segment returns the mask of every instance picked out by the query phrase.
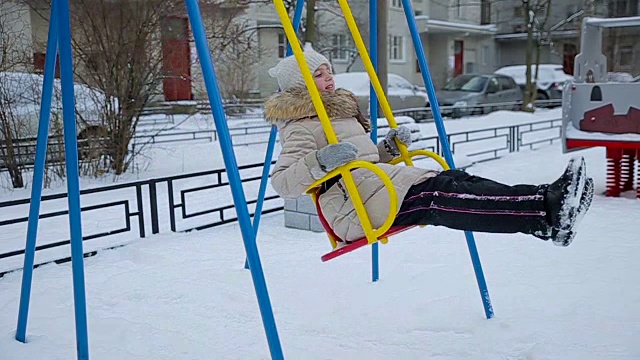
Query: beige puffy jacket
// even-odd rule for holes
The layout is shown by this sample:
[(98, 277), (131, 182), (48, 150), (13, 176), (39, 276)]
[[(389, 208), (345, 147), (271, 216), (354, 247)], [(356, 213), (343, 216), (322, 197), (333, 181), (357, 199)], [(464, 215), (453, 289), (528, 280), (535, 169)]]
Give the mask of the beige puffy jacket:
[[(268, 121), (278, 126), (282, 149), (271, 175), (271, 183), (276, 192), (283, 198), (299, 198), (313, 182), (326, 174), (321, 169), (316, 157), (317, 151), (328, 144), (326, 137), (306, 87), (296, 87), (272, 96), (265, 102), (265, 116)], [(368, 131), (371, 125), (360, 113), (355, 96), (347, 90), (339, 89), (332, 93), (322, 93), (323, 100), (336, 135), (341, 142), (350, 142), (358, 148), (358, 159), (376, 163), (391, 179), (396, 189), (398, 200), (398, 208), (394, 210), (397, 215), (402, 200), (411, 186), (437, 174), (436, 171), (404, 166), (395, 166), (385, 163), (393, 159), (381, 142), (377, 147), (371, 140)], [(364, 234), (353, 205), (349, 197), (342, 178), (338, 185), (332, 186), (327, 192), (320, 196), (319, 202), (326, 220), (338, 236), (349, 241), (361, 238)], [(389, 212), (389, 195), (379, 177), (367, 169), (354, 169), (352, 174), (374, 229), (382, 226)]]

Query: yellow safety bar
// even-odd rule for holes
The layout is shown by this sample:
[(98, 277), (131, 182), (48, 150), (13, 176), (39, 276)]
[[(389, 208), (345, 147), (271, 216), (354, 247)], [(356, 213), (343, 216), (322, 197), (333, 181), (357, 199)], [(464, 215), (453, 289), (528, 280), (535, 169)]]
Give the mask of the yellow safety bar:
[[(328, 173), (322, 178), (313, 183), (307, 191), (313, 198), (313, 202), (317, 201), (315, 191), (317, 187), (329, 179), (341, 174), (351, 198), (369, 245), (379, 240), (386, 244), (386, 238), (377, 239), (389, 230), (394, 221), (398, 202), (396, 191), (388, 175), (376, 165), (365, 161), (352, 161)], [(329, 144), (337, 143), (338, 139), (334, 131), (318, 90), (313, 79), (285, 6), (283, 0), (274, 0), (274, 4), (284, 29), (287, 38), (299, 67), (326, 136)], [(366, 168), (380, 177), (389, 194), (390, 199), (389, 214), (382, 226), (374, 230), (350, 171), (356, 168)], [(338, 0), (354, 41), (386, 118), (391, 128), (396, 128), (397, 124), (386, 96), (380, 83), (350, 8), (346, 0)], [(405, 144), (395, 139), (397, 145), (401, 155), (391, 163), (396, 164), (402, 161), (409, 166), (413, 166), (412, 155), (424, 155), (435, 159), (443, 168), (448, 169), (446, 162), (438, 155), (430, 151), (420, 150), (409, 152)], [(337, 246), (336, 240), (329, 235), (333, 248)]]
[[(368, 74), (372, 85), (377, 96), (384, 115), (388, 122), (391, 128), (396, 128), (397, 124), (389, 103), (380, 83), (359, 30), (350, 8), (348, 4), (347, 0), (337, 0), (345, 17), (345, 19), (366, 71)], [(411, 158), (408, 154), (407, 148), (405, 144), (395, 139), (397, 145), (400, 152), (400, 157), (407, 165), (412, 166), (413, 164)]]
[[(444, 170), (449, 170), (450, 168), (445, 159), (440, 156), (434, 152), (428, 150), (424, 150), (420, 149), (421, 150), (415, 150), (408, 152), (408, 156), (412, 158), (419, 156), (425, 156), (431, 158), (437, 162)], [(403, 160), (400, 158), (396, 158), (389, 162), (389, 164), (395, 165), (401, 162)]]
[[(315, 193), (316, 188), (326, 181), (340, 174), (344, 175), (345, 171), (351, 176), (350, 171), (357, 168), (365, 168), (371, 171), (380, 177), (389, 194), (390, 201), (389, 206), (390, 211), (384, 223), (378, 229), (373, 230), (367, 213), (362, 202), (358, 195), (359, 204), (362, 208), (371, 229), (369, 234), (365, 233), (367, 236), (368, 243), (371, 244), (377, 241), (380, 236), (387, 232), (394, 222), (398, 203), (397, 193), (390, 178), (384, 171), (374, 164), (366, 161), (356, 160), (348, 163), (338, 168), (331, 171), (308, 187), (307, 193), (312, 195), (314, 203), (317, 201)], [(330, 237), (331, 242), (334, 249), (337, 245), (336, 240)], [(359, 194), (356, 187), (356, 194)], [(356, 204), (354, 199), (354, 206)]]
[[(288, 15), (283, 0), (274, 0), (275, 6), (279, 16), (288, 40), (303, 77), (305, 83), (325, 133), (329, 144), (339, 143), (332, 127), (321, 97), (310, 72), (303, 53)], [(353, 203), (362, 227), (369, 243), (373, 243), (377, 241), (376, 232), (374, 232), (369, 218), (350, 171), (349, 166), (342, 166), (336, 169), (334, 175), (341, 174)], [(397, 197), (394, 197), (395, 193), (391, 193), (390, 195), (397, 204)], [(370, 164), (369, 169), (373, 169), (374, 165)], [(383, 172), (389, 184), (391, 182)], [(329, 178), (326, 175), (323, 179)], [(377, 230), (384, 230), (382, 227)]]

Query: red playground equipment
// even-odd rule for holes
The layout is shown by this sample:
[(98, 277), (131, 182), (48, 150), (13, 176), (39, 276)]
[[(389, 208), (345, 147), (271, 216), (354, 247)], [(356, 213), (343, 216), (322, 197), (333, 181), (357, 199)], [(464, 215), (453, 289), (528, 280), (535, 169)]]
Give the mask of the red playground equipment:
[(623, 192), (633, 190), (635, 185), (636, 197), (640, 199), (640, 166), (636, 166), (636, 162), (640, 161), (640, 89), (640, 82), (622, 83), (607, 81), (607, 59), (601, 52), (602, 44), (602, 28), (640, 26), (640, 17), (611, 18), (610, 19), (588, 18), (583, 22), (581, 45), (581, 53), (577, 55), (574, 68), (574, 80), (566, 86), (563, 92), (563, 118), (562, 133), (564, 152), (592, 147), (605, 147), (607, 162), (607, 181), (606, 196), (618, 197)]

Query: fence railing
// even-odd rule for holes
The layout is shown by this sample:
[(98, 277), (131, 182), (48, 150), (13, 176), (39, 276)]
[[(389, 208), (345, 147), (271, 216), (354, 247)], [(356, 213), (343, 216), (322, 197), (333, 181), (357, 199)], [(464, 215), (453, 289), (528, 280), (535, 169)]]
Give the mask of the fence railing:
[[(168, 131), (155, 134), (136, 135), (134, 139), (154, 144), (161, 143), (202, 142), (210, 142), (218, 140), (217, 130), (213, 129), (205, 130), (179, 131)], [(246, 121), (254, 120), (252, 125), (233, 125), (231, 121), (237, 119), (230, 118), (230, 126), (229, 130), (234, 146), (243, 146), (267, 143), (267, 138), (261, 139), (248, 138), (250, 135), (269, 134), (271, 126), (263, 121), (263, 117), (257, 117), (253, 119), (243, 118)], [(461, 116), (465, 116), (482, 113), (487, 113), (499, 110), (510, 110), (519, 109), (522, 104), (517, 102), (506, 102), (502, 103), (476, 105), (463, 108), (451, 106), (442, 106), (440, 111), (448, 116), (453, 115), (455, 111), (462, 109)], [(433, 119), (431, 109), (429, 108), (413, 108), (394, 111), (394, 116), (407, 116), (412, 118), (418, 122), (427, 122)], [(560, 105), (560, 100), (540, 100), (538, 105), (546, 107), (553, 105)], [(250, 105), (255, 108), (258, 105)], [(243, 104), (242, 108), (247, 108)]]
[[(450, 105), (448, 106), (439, 106), (442, 116), (447, 117), (457, 118), (465, 116), (469, 116), (487, 114), (500, 110), (506, 110), (517, 111), (522, 109), (523, 104), (520, 100), (519, 102), (507, 102), (484, 104), (461, 106)], [(431, 107), (423, 107), (419, 108), (412, 108), (393, 111), (395, 116), (407, 116), (411, 117), (418, 122), (427, 122), (433, 120), (433, 113)], [(536, 107), (543, 108), (548, 108), (557, 107), (562, 105), (562, 99), (552, 99), (548, 100), (536, 100)]]
[[(267, 143), (268, 138), (256, 139), (251, 136), (270, 133), (271, 125), (267, 124), (259, 114), (254, 118), (248, 118), (245, 113), (261, 108), (258, 103), (225, 105), (225, 111), (228, 115), (230, 125), (229, 130), (234, 146), (243, 146)], [(139, 144), (160, 144), (194, 142), (200, 143), (217, 141), (219, 137), (216, 129), (206, 129), (202, 130), (166, 130), (150, 133), (140, 132), (133, 137), (131, 148), (134, 153)], [(477, 105), (465, 107), (441, 106), (442, 113), (447, 116), (463, 116), (490, 112), (503, 109), (511, 110), (518, 109), (522, 103), (511, 102)], [(21, 165), (31, 167), (35, 159), (35, 137), (14, 142), (14, 148), (19, 154), (17, 158)], [(143, 115), (162, 115), (167, 117), (140, 118), (140, 124), (150, 125), (167, 124), (174, 124), (173, 115), (161, 112), (170, 110), (169, 106), (145, 109)], [(413, 108), (394, 111), (395, 116), (408, 116), (419, 122), (429, 121), (433, 119), (431, 108)], [(545, 107), (560, 105), (560, 100), (538, 100), (538, 106)], [(198, 103), (197, 108), (199, 112), (206, 113), (210, 112), (210, 107), (204, 103)], [(61, 161), (60, 154), (48, 152), (48, 161)], [(51, 136), (49, 147), (61, 146), (61, 140)], [(0, 171), (6, 168), (0, 155)], [(6, 146), (0, 143), (0, 154), (2, 154)], [(241, 124), (233, 124), (234, 121)]]
[[(229, 185), (225, 168), (207, 171), (166, 177), (81, 190), (80, 194), (82, 206), (83, 237), (87, 254), (92, 255), (99, 249), (109, 248), (133, 237), (145, 238), (150, 232), (155, 235), (163, 230), (177, 232), (199, 230), (236, 221), (237, 217), (228, 189)], [(63, 261), (69, 257), (59, 255), (68, 251), (69, 237), (67, 230), (68, 212), (66, 205), (66, 193), (42, 196), (37, 252), (38, 266), (53, 261)], [(0, 202), (0, 209), (12, 209), (0, 217), (0, 270), (0, 277), (10, 271), (21, 268), (25, 242), (30, 200), (27, 198)], [(254, 215), (263, 164), (259, 163), (239, 167), (251, 214)], [(283, 202), (271, 189), (265, 198), (263, 214), (283, 210)], [(113, 239), (93, 245), (98, 239)], [(24, 235), (16, 238), (23, 231)]]
[[(154, 234), (167, 231), (180, 232), (203, 229), (237, 221), (237, 216), (229, 189), (229, 184), (225, 169), (212, 170), (82, 190), (81, 194), (84, 240), (89, 244), (100, 239), (104, 241), (85, 248), (87, 256), (95, 254), (97, 250), (119, 246), (121, 242), (134, 236), (143, 238), (150, 232)], [(475, 162), (491, 160), (522, 149), (534, 149), (559, 140), (562, 119), (552, 119), (517, 125), (505, 126), (454, 133), (447, 136), (455, 155), (465, 155)], [(0, 202), (0, 209), (12, 209), (0, 212), (0, 277), (9, 271), (21, 268), (25, 241), (29, 198)], [(37, 254), (41, 254), (39, 264), (55, 261), (61, 262), (70, 260), (64, 251), (53, 252), (47, 255), (43, 252), (63, 249), (68, 252), (68, 233), (59, 230), (68, 228), (67, 217), (66, 193), (43, 196), (40, 229), (57, 230), (42, 232), (38, 239)], [(263, 167), (262, 163), (239, 166), (244, 189), (247, 196), (250, 213), (253, 217)], [(269, 187), (266, 195), (263, 213), (272, 213), (283, 209), (283, 200)], [(431, 150), (442, 155), (442, 146), (437, 136), (418, 137), (413, 146)], [(16, 238), (22, 231), (25, 235)]]
[[(525, 124), (501, 126), (487, 129), (480, 129), (448, 134), (447, 139), (454, 154), (463, 154), (475, 162), (491, 160), (496, 159), (508, 153), (517, 152), (524, 148), (534, 149), (540, 146), (551, 144), (561, 139), (561, 133), (562, 119), (554, 119), (550, 120), (542, 120)], [(418, 138), (414, 146), (431, 150), (439, 154), (443, 154), (441, 142), (437, 135)]]

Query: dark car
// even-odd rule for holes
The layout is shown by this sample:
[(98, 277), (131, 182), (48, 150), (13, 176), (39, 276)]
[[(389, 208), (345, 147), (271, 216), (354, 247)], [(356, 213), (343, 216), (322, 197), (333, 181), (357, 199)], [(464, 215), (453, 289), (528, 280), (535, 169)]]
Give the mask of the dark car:
[[(548, 64), (540, 64), (538, 68), (537, 95), (537, 100), (562, 99), (562, 91), (566, 82), (571, 80), (573, 77), (565, 73), (562, 65)], [(514, 65), (500, 68), (495, 73), (512, 77), (516, 82), (524, 90), (526, 83), (526, 65)], [(532, 78), (535, 76), (536, 66), (535, 64), (531, 66)]]
[(447, 83), (437, 94), (438, 102), (441, 108), (441, 113), (445, 116), (450, 116), (457, 117), (467, 115), (487, 113), (492, 110), (491, 104), (501, 104), (500, 107), (509, 106), (513, 106), (512, 103), (521, 102), (523, 99), (523, 94), (520, 88), (511, 77), (497, 74), (464, 74), (456, 77)]

